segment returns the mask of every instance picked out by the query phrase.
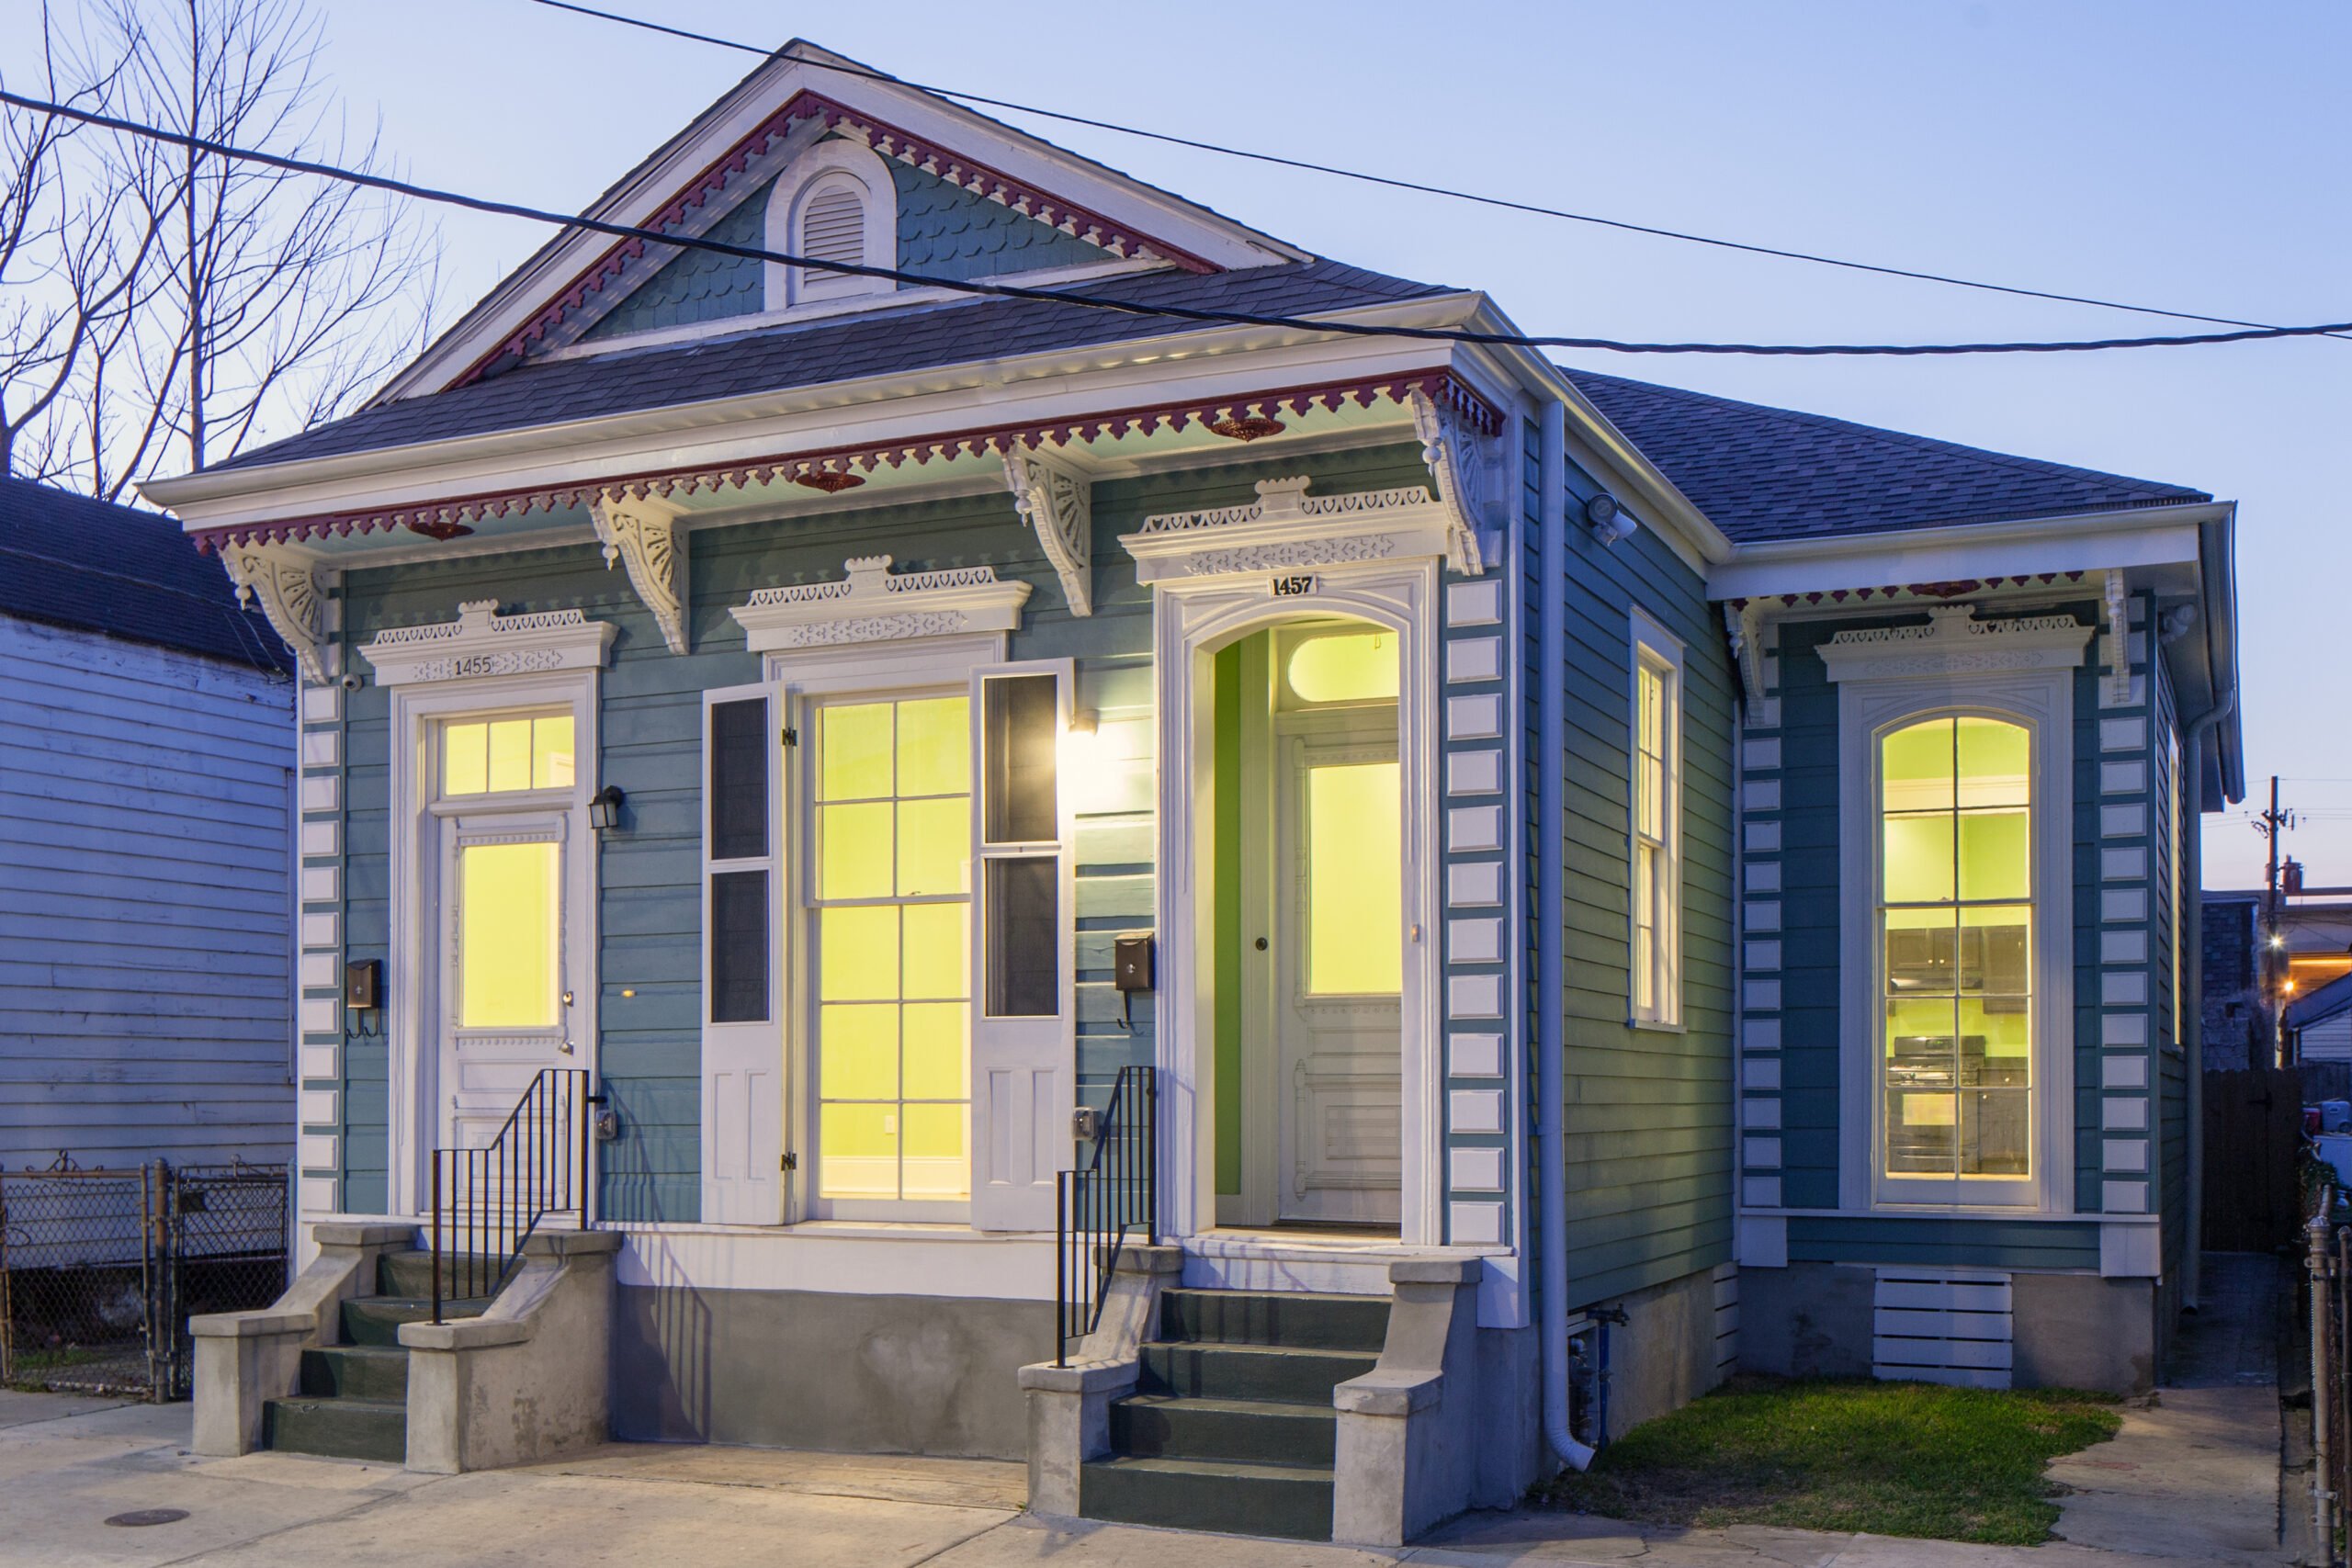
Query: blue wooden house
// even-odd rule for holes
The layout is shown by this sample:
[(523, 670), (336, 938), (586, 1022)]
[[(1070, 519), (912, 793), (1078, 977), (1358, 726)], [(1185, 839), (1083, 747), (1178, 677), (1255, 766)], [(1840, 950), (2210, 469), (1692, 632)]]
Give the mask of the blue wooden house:
[[(302, 941), (355, 987), (304, 988), (303, 1201), (322, 1262), (275, 1318), (214, 1325), (198, 1445), (311, 1444), (456, 1470), (602, 1436), (1028, 1457), (1041, 1511), (1393, 1542), (1467, 1505), (1509, 1503), (1550, 1465), (1711, 1387), (1730, 1367), (2142, 1387), (2192, 1263), (2194, 976), (2178, 960), (2199, 814), (2238, 793), (2230, 506), (2200, 493), (1570, 370), (1525, 351), (1395, 332), (1511, 329), (1493, 300), (1337, 264), (941, 100), (793, 44), (612, 187), (593, 215), (901, 278), (574, 232), (548, 243), (359, 412), (150, 491), (252, 588), (304, 662)], [(446, 1270), (486, 1247), (508, 1282), (486, 1306), (410, 1304), (437, 1221)], [(515, 1139), (582, 1151), (577, 1191)], [(528, 1433), (498, 1412), (528, 1383), (539, 1403)], [(1115, 1264), (1088, 1227), (1130, 1218)]]
[(239, 611), (231, 584), (167, 519), (26, 480), (0, 479), (0, 1169), (134, 1168), (162, 1156), (176, 1165), (288, 1161), (294, 1153), (293, 905), (295, 750), (290, 658), (264, 623)]

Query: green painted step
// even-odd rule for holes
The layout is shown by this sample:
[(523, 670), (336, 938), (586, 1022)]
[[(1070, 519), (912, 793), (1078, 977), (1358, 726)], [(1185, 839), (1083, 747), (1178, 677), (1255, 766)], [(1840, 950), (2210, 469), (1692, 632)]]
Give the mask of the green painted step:
[[(430, 1298), (373, 1296), (345, 1299), (341, 1305), (341, 1320), (344, 1341), (353, 1345), (398, 1348), (398, 1327), (406, 1323), (429, 1321), (433, 1314)], [(444, 1302), (444, 1314), (447, 1319), (477, 1316), (490, 1305), (486, 1299)]]
[(1221, 1400), (1269, 1402), (1329, 1408), (1336, 1384), (1372, 1371), (1378, 1359), (1374, 1355), (1248, 1345), (1147, 1343), (1140, 1348), (1142, 1369), (1137, 1393)]
[(1114, 1403), (1109, 1411), (1112, 1450), (1121, 1456), (1220, 1461), (1249, 1464), (1332, 1466), (1336, 1441), (1336, 1415), (1332, 1408), (1266, 1402), (1136, 1395)]
[[(384, 1253), (378, 1262), (377, 1293), (388, 1296), (429, 1299), (433, 1291), (432, 1254), (427, 1250), (414, 1249)], [(462, 1285), (480, 1294), (496, 1294), (492, 1283), (499, 1280), (507, 1262), (483, 1258), (452, 1258), (444, 1260), (444, 1292), (454, 1296)]]
[(1385, 1342), (1391, 1302), (1387, 1297), (1171, 1289), (1161, 1293), (1161, 1338), (1165, 1340), (1261, 1345), (1377, 1354)]
[(339, 1346), (303, 1350), (300, 1359), (299, 1393), (321, 1399), (338, 1397), (405, 1404), (408, 1378), (408, 1354), (405, 1349), (367, 1346)]
[(1145, 1457), (1116, 1457), (1085, 1462), (1080, 1478), (1081, 1514), (1087, 1518), (1192, 1529), (1327, 1541), (1332, 1537), (1333, 1472), (1328, 1468), (1236, 1463)]
[(271, 1450), (316, 1455), (379, 1461), (397, 1466), (405, 1461), (405, 1403), (343, 1398), (294, 1397), (269, 1400), (266, 1405), (266, 1443)]

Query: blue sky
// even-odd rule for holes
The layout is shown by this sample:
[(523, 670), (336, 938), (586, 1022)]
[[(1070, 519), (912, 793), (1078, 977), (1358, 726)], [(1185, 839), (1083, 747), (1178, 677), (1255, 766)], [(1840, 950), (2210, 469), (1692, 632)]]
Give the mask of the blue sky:
[[(2339, 63), (2352, 53), (2352, 7), (2321, 3), (2219, 6), (2131, 0), (1871, 0), (1751, 3), (1144, 6), (932, 2), (798, 6), (726, 0), (605, 0), (679, 25), (773, 45), (796, 33), (906, 78), (1299, 156), (1707, 233), (2052, 289), (2287, 323), (2352, 318), (2352, 104)], [(2101, 355), (1918, 361), (1704, 360), (1583, 355), (1589, 367), (2203, 489), (2239, 501), (2248, 774), (2286, 773), (2289, 802), (2325, 813), (2289, 838), (2317, 884), (2352, 884), (2352, 725), (2311, 703), (2323, 633), (2342, 622), (2352, 550), (2342, 525), (2352, 342), (2317, 341)], [(1768, 260), (1369, 187), (1041, 121), (1027, 128), (1326, 254), (1406, 276), (1486, 288), (1529, 331), (1636, 338), (1883, 341), (2128, 334), (2195, 326)], [(380, 107), (386, 144), (421, 181), (576, 209), (739, 77), (751, 58), (511, 0), (325, 0), (331, 69), (358, 123)], [(543, 239), (535, 225), (452, 213), (444, 277), (453, 307), (471, 300)], [(2209, 826), (2208, 885), (2245, 886), (2258, 878), (2261, 841), (2236, 815)]]

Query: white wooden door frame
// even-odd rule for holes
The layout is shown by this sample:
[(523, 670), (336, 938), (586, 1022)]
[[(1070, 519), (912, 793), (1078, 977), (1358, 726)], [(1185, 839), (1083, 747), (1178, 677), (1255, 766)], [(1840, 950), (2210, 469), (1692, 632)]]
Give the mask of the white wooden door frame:
[(1430, 558), (1320, 568), (1313, 595), (1277, 600), (1268, 570), (1159, 581), (1154, 587), (1154, 664), (1160, 753), (1157, 803), (1161, 851), (1156, 897), (1161, 959), (1155, 1056), (1160, 1076), (1162, 1229), (1178, 1239), (1215, 1228), (1216, 1201), (1213, 966), (1212, 832), (1215, 782), (1211, 658), (1219, 649), (1261, 627), (1307, 617), (1345, 616), (1388, 627), (1399, 636), (1398, 748), (1405, 807), (1401, 833), (1406, 919), (1419, 938), (1408, 945), (1401, 996), (1403, 1149), (1400, 1244), (1431, 1246), (1442, 1243), (1441, 957), (1438, 941), (1438, 560)]

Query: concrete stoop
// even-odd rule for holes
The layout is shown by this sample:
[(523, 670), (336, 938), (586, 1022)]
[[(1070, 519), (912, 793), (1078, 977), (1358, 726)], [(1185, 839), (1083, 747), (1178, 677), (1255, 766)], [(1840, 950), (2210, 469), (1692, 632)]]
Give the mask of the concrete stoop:
[[(410, 1352), (398, 1343), (400, 1326), (431, 1319), (431, 1255), (420, 1250), (385, 1252), (377, 1258), (376, 1294), (345, 1298), (338, 1305), (341, 1344), (305, 1348), (300, 1354), (297, 1392), (266, 1402), (264, 1447), (276, 1450), (405, 1464), (407, 1450)], [(489, 1306), (491, 1298), (444, 1302), (445, 1318), (476, 1318)]]
[(1159, 1338), (1141, 1345), (1136, 1392), (1109, 1405), (1110, 1454), (1086, 1461), (1080, 1480), (1080, 1515), (1088, 1518), (1322, 1540), (1331, 1540), (1338, 1419), (1332, 1398), (1339, 1383), (1374, 1370), (1386, 1333), (1389, 1302), (1378, 1298), (1179, 1290), (1160, 1293)]

